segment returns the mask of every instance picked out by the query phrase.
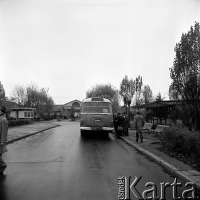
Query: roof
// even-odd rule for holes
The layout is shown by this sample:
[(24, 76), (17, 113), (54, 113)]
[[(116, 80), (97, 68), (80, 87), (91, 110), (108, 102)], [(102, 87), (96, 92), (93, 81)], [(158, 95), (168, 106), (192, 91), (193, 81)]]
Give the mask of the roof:
[(8, 110), (12, 108), (16, 108), (20, 106), (16, 103), (11, 101), (2, 100), (0, 103), (0, 107), (1, 106), (7, 107), (5, 108), (8, 109)]
[(133, 106), (131, 107), (134, 108), (152, 108), (167, 107), (174, 106), (180, 104), (181, 102), (177, 100), (170, 100), (166, 101), (156, 101), (141, 105)]
[(28, 111), (32, 110), (36, 110), (36, 108), (32, 108), (24, 107), (20, 107), (16, 108), (11, 108), (9, 109), (13, 111), (18, 110), (18, 111), (21, 110), (30, 110)]
[(103, 103), (104, 102), (110, 102), (111, 104), (111, 101), (105, 98), (92, 97), (93, 98), (87, 98), (82, 101), (85, 102), (89, 102), (94, 101), (94, 100), (91, 99), (95, 98), (95, 100), (96, 101), (102, 102), (102, 100), (96, 100), (97, 99), (103, 99)]
[(76, 99), (75, 100), (68, 102), (62, 105), (64, 105), (69, 104), (73, 102), (77, 102), (82, 103), (82, 102)]

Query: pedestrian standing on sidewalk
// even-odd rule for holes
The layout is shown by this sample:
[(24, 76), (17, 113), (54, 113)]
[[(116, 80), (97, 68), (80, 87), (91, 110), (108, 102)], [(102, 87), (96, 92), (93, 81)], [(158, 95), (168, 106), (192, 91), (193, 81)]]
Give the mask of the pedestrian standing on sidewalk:
[(117, 115), (115, 113), (113, 116), (114, 124), (114, 128), (116, 135), (118, 132), (118, 128), (117, 119)]
[(144, 118), (141, 114), (140, 111), (137, 111), (137, 113), (135, 117), (134, 118), (134, 123), (136, 131), (136, 140), (138, 143), (139, 134), (140, 136), (141, 142), (143, 142), (143, 137), (142, 133), (145, 122)]
[[(119, 113), (117, 115), (117, 134), (119, 135), (123, 135), (123, 132), (124, 120), (123, 116)], [(122, 127), (122, 132), (121, 130)]]
[(124, 113), (124, 135), (127, 136), (129, 135), (129, 130), (128, 132), (129, 124), (129, 119), (126, 113)]
[(7, 152), (6, 144), (8, 131), (8, 123), (6, 117), (6, 108), (3, 106), (1, 106), (0, 109), (0, 176), (1, 174), (2, 176), (3, 172), (7, 166), (5, 162), (3, 161), (2, 156), (3, 153)]

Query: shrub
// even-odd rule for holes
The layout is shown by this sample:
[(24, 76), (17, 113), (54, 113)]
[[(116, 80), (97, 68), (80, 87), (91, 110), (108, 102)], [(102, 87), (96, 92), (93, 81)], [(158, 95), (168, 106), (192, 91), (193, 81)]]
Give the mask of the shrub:
[(8, 122), (8, 126), (14, 126), (23, 125), (31, 123), (31, 120), (27, 119), (20, 119), (18, 120), (9, 120)]
[(190, 131), (186, 128), (181, 126), (172, 126), (163, 130), (162, 139), (163, 149), (177, 155), (181, 155), (188, 164), (196, 165), (199, 169), (200, 167), (200, 133), (194, 131)]
[(16, 120), (15, 119), (14, 117), (8, 116), (7, 119), (8, 121), (12, 120)]

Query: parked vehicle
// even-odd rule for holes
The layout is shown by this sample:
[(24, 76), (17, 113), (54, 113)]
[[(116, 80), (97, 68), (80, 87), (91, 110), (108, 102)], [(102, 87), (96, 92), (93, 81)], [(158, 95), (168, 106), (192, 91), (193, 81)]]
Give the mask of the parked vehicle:
[(80, 130), (81, 134), (83, 134), (88, 131), (93, 132), (101, 132), (107, 134), (108, 134), (114, 130), (113, 123), (113, 116), (112, 105), (111, 101), (105, 98), (91, 97), (93, 98), (88, 98), (84, 100), (83, 100), (80, 117)]

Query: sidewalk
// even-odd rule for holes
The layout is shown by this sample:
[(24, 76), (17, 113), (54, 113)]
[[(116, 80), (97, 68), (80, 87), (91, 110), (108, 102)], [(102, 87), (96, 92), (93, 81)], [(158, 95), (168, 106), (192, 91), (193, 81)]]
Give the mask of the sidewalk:
[(39, 122), (34, 122), (30, 124), (26, 125), (19, 126), (9, 127), (8, 132), (7, 144), (11, 143), (16, 141), (30, 136), (46, 130), (59, 126), (59, 124), (54, 123), (50, 121), (43, 121)]
[(159, 150), (160, 144), (157, 137), (155, 137), (152, 133), (148, 133), (148, 131), (144, 131), (143, 136), (143, 143), (139, 142), (136, 142), (136, 131), (131, 129), (129, 129), (129, 136), (117, 136), (119, 137), (127, 143), (137, 149), (137, 150), (153, 160), (160, 165), (171, 174), (179, 178), (185, 182), (190, 182), (195, 183), (195, 184), (197, 188), (198, 192), (200, 192), (200, 172), (195, 170), (190, 166), (176, 159), (171, 157), (164, 153)]

